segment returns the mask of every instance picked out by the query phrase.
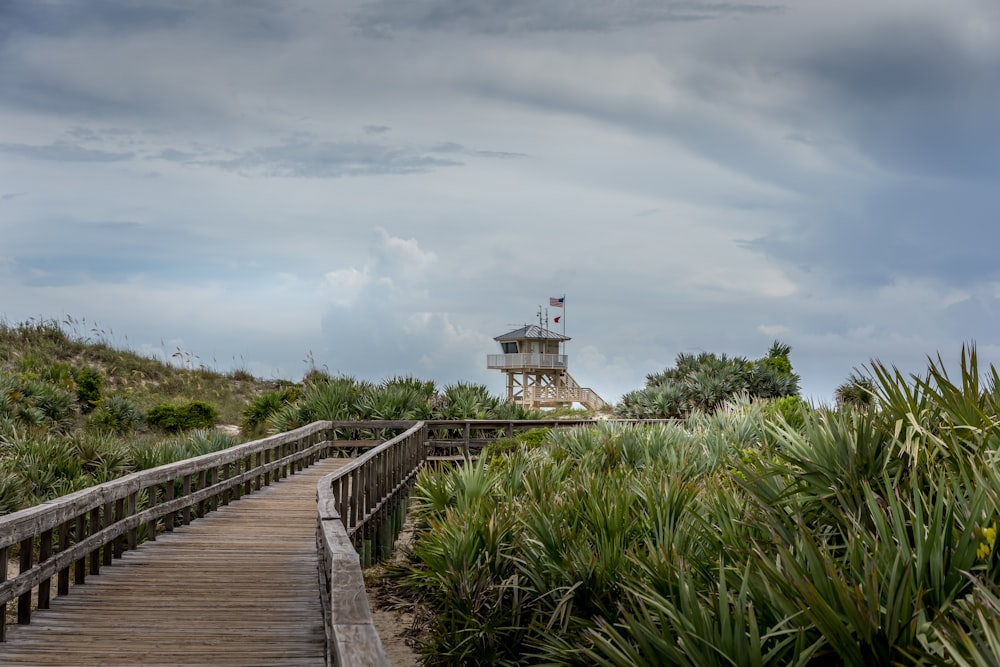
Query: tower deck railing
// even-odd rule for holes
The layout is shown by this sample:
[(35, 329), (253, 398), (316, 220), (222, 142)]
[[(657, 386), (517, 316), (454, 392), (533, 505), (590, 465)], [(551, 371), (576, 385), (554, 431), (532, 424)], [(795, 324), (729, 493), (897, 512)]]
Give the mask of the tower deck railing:
[(487, 362), (487, 367), (491, 369), (516, 370), (521, 369), (565, 369), (567, 365), (567, 355), (540, 353), (514, 353), (510, 354), (498, 354), (488, 355)]

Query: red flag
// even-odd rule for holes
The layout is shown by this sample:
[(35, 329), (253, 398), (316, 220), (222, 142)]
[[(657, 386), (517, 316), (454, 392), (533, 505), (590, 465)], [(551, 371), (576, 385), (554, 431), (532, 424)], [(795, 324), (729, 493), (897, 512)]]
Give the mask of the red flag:
[(555, 322), (553, 323), (559, 323), (561, 316), (556, 316), (553, 321)]

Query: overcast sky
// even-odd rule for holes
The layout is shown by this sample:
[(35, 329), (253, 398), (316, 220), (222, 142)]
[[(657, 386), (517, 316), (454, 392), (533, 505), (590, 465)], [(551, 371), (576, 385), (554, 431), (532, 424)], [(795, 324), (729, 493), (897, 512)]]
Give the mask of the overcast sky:
[(221, 371), (241, 367), (259, 376), (299, 379), (309, 365), (373, 380), (404, 373), (446, 384), (465, 379), (503, 390), (502, 375), (486, 369), (486, 355), (500, 350), (492, 338), (531, 321), (550, 296), (566, 295), (569, 368), (576, 380), (613, 402), (684, 352), (711, 351), (757, 358), (777, 339), (789, 344), (805, 395), (826, 403), (851, 370), (877, 357), (908, 371), (921, 369), (928, 354), (955, 360), (963, 341), (975, 341), (987, 361), (1000, 359), (1000, 6), (995, 0), (799, 0), (795, 2), (670, 0), (219, 0), (205, 2), (0, 0), (0, 317), (9, 323), (72, 316), (117, 344), (162, 357), (178, 352)]

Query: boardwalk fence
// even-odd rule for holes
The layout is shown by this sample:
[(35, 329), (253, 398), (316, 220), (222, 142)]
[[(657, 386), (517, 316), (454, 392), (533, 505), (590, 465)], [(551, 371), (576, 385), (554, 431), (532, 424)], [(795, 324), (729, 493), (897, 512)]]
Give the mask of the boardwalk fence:
[[(594, 420), (471, 420), (467, 421), (320, 422), (217, 452), (131, 474), (0, 518), (0, 642), (5, 641), (7, 606), (17, 599), (17, 624), (31, 623), (33, 589), (37, 591), (37, 608), (49, 608), (54, 578), (58, 595), (67, 595), (71, 582), (78, 585), (145, 540), (155, 540), (158, 532), (168, 532), (242, 496), (261, 489), (330, 455), (357, 456), (351, 463), (323, 479), (317, 489), (317, 546), (320, 565), (320, 596), (323, 603), (328, 643), (328, 660), (335, 665), (389, 665), (370, 616), (360, 567), (389, 553), (405, 517), (405, 502), (421, 466), (471, 460), (487, 443), (531, 429), (593, 424)], [(8, 560), (16, 558), (19, 573), (8, 579)]]
[[(17, 624), (31, 623), (33, 589), (37, 588), (37, 608), (49, 608), (54, 578), (58, 596), (69, 593), (70, 583), (83, 584), (87, 575), (98, 575), (101, 567), (109, 565), (125, 551), (146, 540), (155, 540), (158, 531), (168, 531), (296, 472), (331, 453), (330, 422), (318, 422), (299, 429), (164, 466), (133, 473), (0, 518), (0, 613), (0, 642), (6, 639), (6, 612), (9, 603), (17, 599)], [(8, 579), (8, 561), (16, 553), (18, 574)]]
[(372, 448), (344, 467), (324, 477), (317, 485), (318, 511), (317, 542), (320, 558), (320, 589), (327, 635), (328, 663), (334, 666), (370, 665), (374, 667), (386, 667), (390, 664), (373, 623), (364, 585), (362, 567), (389, 554), (405, 518), (405, 501), (420, 469), (430, 461), (468, 461), (488, 443), (529, 429), (594, 423), (590, 420), (571, 421), (535, 421), (476, 420), (470, 421), (386, 422), (364, 422), (336, 423), (337, 434), (367, 434), (380, 425), (392, 430), (408, 427), (403, 433), (384, 443), (370, 443), (360, 437), (354, 440)]

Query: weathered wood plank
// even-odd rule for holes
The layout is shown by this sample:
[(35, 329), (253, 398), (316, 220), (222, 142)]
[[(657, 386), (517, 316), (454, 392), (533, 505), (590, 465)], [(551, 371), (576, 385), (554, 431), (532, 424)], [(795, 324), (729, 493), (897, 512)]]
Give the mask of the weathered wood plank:
[(54, 598), (50, 609), (35, 614), (30, 625), (7, 628), (7, 642), (0, 645), (0, 665), (275, 665), (279, 667), (324, 666), (325, 632), (316, 579), (316, 485), (320, 477), (349, 461), (345, 459), (327, 459), (269, 488), (234, 501), (215, 512), (122, 554), (122, 558), (65, 596)]

